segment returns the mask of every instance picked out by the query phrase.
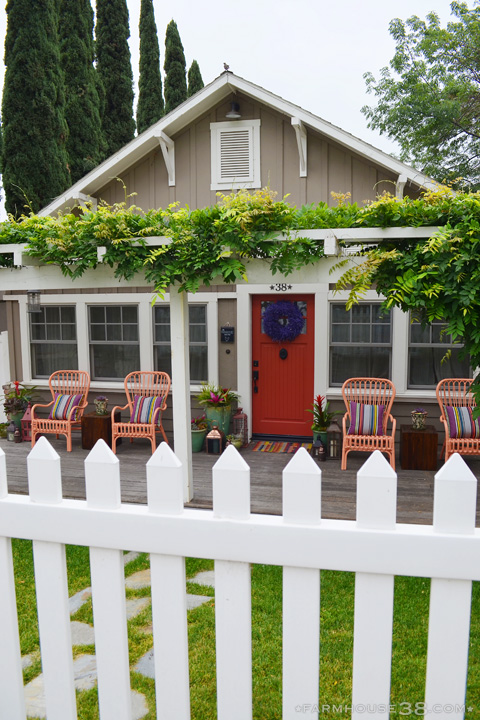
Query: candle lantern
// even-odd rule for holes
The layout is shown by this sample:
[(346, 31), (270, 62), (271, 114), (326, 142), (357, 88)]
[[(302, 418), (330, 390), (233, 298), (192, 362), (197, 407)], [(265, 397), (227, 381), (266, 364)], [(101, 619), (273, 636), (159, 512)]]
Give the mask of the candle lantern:
[(225, 434), (219, 430), (217, 422), (212, 422), (212, 427), (211, 431), (207, 434), (205, 442), (205, 449), (206, 453), (212, 454), (216, 454), (220, 455), (225, 448), (226, 444)]
[(325, 461), (326, 457), (326, 450), (323, 444), (319, 438), (313, 442), (311, 450), (311, 456), (315, 459), (321, 462)]
[(16, 427), (14, 422), (12, 421), (11, 421), (7, 428), (7, 440), (11, 442), (14, 442), (15, 427)]
[(233, 417), (233, 436), (242, 438), (242, 445), (244, 446), (248, 445), (248, 422), (247, 415), (243, 411), (243, 410), (240, 406)]
[(328, 454), (330, 458), (337, 459), (341, 457), (342, 451), (342, 432), (340, 428), (334, 420), (327, 429), (327, 440)]
[(21, 433), (23, 441), (31, 441), (31, 404), (29, 403), (21, 421)]

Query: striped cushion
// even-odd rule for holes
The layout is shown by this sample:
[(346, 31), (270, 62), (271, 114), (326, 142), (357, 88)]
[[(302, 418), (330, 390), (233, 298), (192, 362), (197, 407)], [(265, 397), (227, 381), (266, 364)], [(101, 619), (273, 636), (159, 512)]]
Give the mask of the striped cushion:
[[(133, 408), (130, 420), (130, 423), (152, 423), (154, 414), (157, 408), (161, 408), (163, 403), (163, 397), (134, 396), (134, 401)], [(160, 413), (158, 413), (157, 418), (159, 422), (160, 417)]]
[(460, 407), (446, 406), (450, 437), (453, 438), (480, 438), (480, 418), (473, 419), (472, 407)]
[(370, 435), (383, 436), (383, 417), (385, 405), (370, 405), (353, 402), (350, 402), (350, 411), (351, 423), (347, 434), (354, 435)]
[(83, 398), (83, 394), (71, 395), (64, 395), (56, 393), (54, 403), (50, 412), (49, 419), (62, 420), (70, 419), (72, 420), (76, 420), (78, 415), (75, 411), (69, 419), (70, 412), (82, 402)]

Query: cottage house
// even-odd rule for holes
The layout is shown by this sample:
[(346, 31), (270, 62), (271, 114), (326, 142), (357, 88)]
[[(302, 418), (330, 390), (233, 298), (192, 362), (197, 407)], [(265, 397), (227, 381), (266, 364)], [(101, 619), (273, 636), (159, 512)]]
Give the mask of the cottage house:
[[(53, 370), (68, 367), (88, 370), (92, 379), (91, 392), (122, 393), (124, 376), (132, 369), (163, 369), (172, 374), (175, 427), (170, 413), (165, 423), (168, 433), (175, 432), (176, 448), (190, 440), (181, 428), (190, 417), (190, 397), (206, 379), (237, 389), (255, 435), (310, 436), (311, 415), (305, 409), (311, 406), (314, 393), (326, 394), (340, 408), (340, 386), (347, 377), (359, 375), (388, 376), (394, 381), (397, 391), (396, 414), (407, 415), (415, 404), (434, 402), (434, 389), (441, 373), (464, 375), (468, 370), (453, 351), (450, 367), (439, 367), (449, 343), (440, 321), (424, 331), (399, 310), (381, 314), (379, 298), (372, 289), (361, 304), (347, 313), (344, 296), (333, 293), (335, 278), (328, 273), (337, 258), (327, 258), (287, 277), (271, 276), (267, 267), (251, 262), (247, 283), (211, 286), (183, 299), (173, 290), (151, 307), (153, 288), (138, 275), (129, 283), (117, 281), (109, 267), (98, 266), (73, 283), (55, 267), (38, 265), (24, 257), (17, 263), (25, 267), (0, 271), (3, 302), (2, 329), (8, 331), (8, 378), (43, 386)], [(350, 193), (352, 201), (363, 205), (383, 190), (416, 198), (432, 181), (414, 169), (305, 110), (227, 71), (129, 143), (44, 208), (41, 214), (53, 214), (86, 202), (117, 202), (124, 199), (124, 185), (136, 205), (144, 209), (167, 206), (174, 202), (194, 208), (216, 204), (218, 192), (269, 187), (296, 206), (322, 201), (333, 202), (331, 193)], [(292, 302), (307, 321), (294, 343), (275, 342), (263, 329), (262, 314), (271, 302), (283, 299)], [(26, 291), (35, 289), (41, 292), (41, 312), (28, 314)], [(358, 241), (360, 235), (350, 230), (337, 232), (336, 236)], [(334, 245), (336, 239), (324, 231), (312, 231)], [(181, 363), (185, 341), (189, 347), (189, 363)], [(408, 229), (404, 233), (427, 234), (428, 228)], [(374, 239), (383, 236), (372, 231), (361, 237)], [(185, 393), (178, 388), (187, 379)], [(189, 340), (184, 339), (189, 324)]]

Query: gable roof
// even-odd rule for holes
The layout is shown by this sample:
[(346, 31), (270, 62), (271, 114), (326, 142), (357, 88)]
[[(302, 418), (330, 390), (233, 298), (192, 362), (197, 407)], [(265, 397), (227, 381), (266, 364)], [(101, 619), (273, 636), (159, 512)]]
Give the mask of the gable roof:
[(420, 187), (432, 187), (437, 184), (429, 177), (360, 139), (296, 105), (236, 75), (229, 71), (225, 71), (218, 77), (108, 158), (41, 210), (38, 215), (49, 215), (73, 206), (76, 200), (84, 200), (85, 196), (94, 195), (113, 178), (120, 175), (150, 152), (158, 147), (158, 139), (161, 133), (170, 136), (182, 130), (198, 117), (236, 92), (240, 92), (275, 110), (288, 116), (297, 118), (307, 126), (365, 158)]

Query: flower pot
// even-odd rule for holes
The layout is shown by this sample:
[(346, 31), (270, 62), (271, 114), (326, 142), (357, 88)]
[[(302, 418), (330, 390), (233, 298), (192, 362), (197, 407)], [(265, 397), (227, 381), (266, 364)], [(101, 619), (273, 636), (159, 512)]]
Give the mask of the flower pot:
[(25, 413), (25, 410), (22, 410), (21, 412), (13, 414), (14, 413), (10, 413), (8, 417), (9, 417), (10, 420), (14, 422), (15, 426), (21, 429), (21, 422), (23, 417)]
[(424, 430), (425, 428), (426, 418), (428, 413), (413, 412), (411, 413), (412, 421), (412, 426), (414, 430)]
[(99, 415), (107, 415), (108, 413), (108, 400), (94, 400), (96, 414)]
[(229, 429), (232, 410), (231, 405), (220, 407), (205, 407), (205, 413), (209, 427), (209, 431), (212, 427), (212, 421), (216, 422), (220, 431), (227, 435), (229, 434)]
[(204, 442), (207, 431), (207, 429), (191, 429), (192, 447), (192, 452), (201, 452), (204, 447)]
[(313, 442), (315, 442), (318, 438), (327, 449), (327, 431), (326, 429), (324, 430), (319, 430), (321, 431), (313, 430)]

